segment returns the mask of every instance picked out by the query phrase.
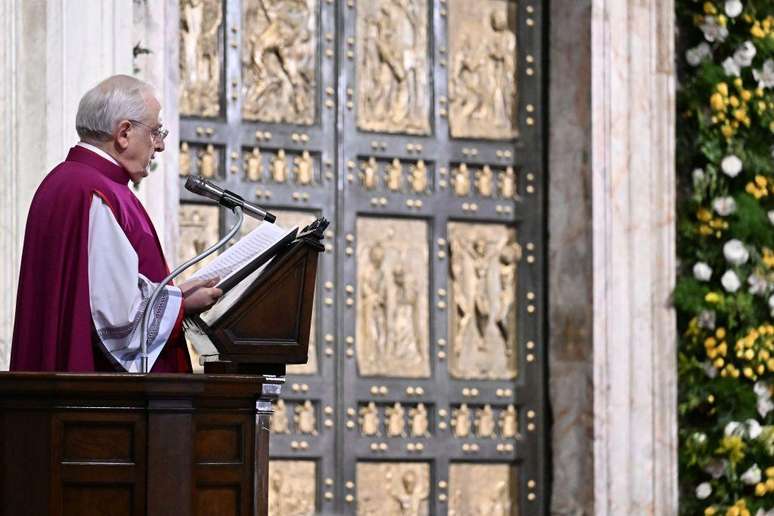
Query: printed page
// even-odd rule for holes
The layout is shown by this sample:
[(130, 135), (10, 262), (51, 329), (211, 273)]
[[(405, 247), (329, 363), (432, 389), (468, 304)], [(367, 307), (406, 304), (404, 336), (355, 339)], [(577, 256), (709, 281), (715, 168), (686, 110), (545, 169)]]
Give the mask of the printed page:
[(221, 282), (249, 261), (264, 252), (290, 232), (295, 231), (297, 227), (286, 230), (272, 223), (263, 222), (255, 229), (245, 236), (210, 263), (192, 275), (191, 279), (198, 279), (207, 280), (219, 277)]

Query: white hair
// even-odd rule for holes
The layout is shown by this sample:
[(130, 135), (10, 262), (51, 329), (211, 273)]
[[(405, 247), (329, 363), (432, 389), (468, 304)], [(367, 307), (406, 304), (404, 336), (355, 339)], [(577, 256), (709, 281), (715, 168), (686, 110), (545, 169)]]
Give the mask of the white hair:
[(155, 96), (155, 89), (148, 83), (127, 75), (115, 75), (104, 80), (85, 94), (80, 100), (76, 117), (76, 131), (81, 139), (88, 140), (106, 141), (111, 139), (116, 126), (123, 120), (143, 120), (148, 114), (147, 96)]

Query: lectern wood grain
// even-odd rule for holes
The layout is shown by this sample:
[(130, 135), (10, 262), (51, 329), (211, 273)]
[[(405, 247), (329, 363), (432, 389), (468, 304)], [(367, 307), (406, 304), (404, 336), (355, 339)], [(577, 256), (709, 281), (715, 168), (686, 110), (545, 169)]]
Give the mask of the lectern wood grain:
[(78, 515), (133, 516), (178, 516), (267, 515), (268, 422), (272, 400), (277, 397), (282, 379), (256, 376), (0, 373), (0, 516)]

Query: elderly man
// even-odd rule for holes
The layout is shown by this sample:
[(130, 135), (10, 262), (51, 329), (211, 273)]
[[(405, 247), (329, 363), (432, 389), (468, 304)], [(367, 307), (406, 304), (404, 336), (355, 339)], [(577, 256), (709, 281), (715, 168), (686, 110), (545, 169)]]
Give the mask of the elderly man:
[[(40, 371), (139, 371), (141, 362), (140, 321), (151, 292), (169, 271), (151, 220), (129, 186), (130, 181), (136, 184), (149, 174), (148, 168), (156, 152), (163, 152), (166, 134), (159, 118), (161, 107), (151, 86), (130, 76), (118, 75), (106, 79), (84, 95), (77, 110), (76, 128), (81, 141), (69, 151), (67, 158), (46, 176), (33, 198), (27, 223), (21, 267), (11, 359), (11, 370)], [(189, 282), (179, 288), (167, 284), (152, 310), (146, 338), (151, 372), (190, 372), (191, 366), (181, 329), (183, 314), (200, 312), (211, 306), (222, 292), (211, 283)]]

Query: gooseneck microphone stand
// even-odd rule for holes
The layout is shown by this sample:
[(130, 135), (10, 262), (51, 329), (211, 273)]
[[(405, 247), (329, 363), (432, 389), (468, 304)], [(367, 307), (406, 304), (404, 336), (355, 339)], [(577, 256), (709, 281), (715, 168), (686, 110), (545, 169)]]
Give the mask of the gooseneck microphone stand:
[(235, 224), (223, 238), (200, 254), (182, 264), (175, 269), (165, 278), (159, 283), (153, 291), (145, 308), (141, 322), (140, 334), (141, 338), (141, 373), (149, 373), (148, 362), (148, 356), (147, 329), (150, 316), (153, 312), (153, 307), (158, 296), (165, 286), (171, 281), (188, 268), (210, 255), (222, 247), (237, 234), (241, 227), (244, 219), (243, 209), (239, 206), (232, 206), (232, 210), (238, 219)]

